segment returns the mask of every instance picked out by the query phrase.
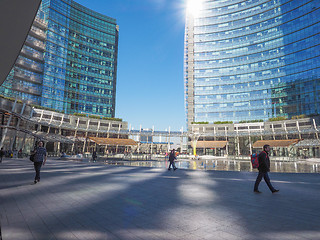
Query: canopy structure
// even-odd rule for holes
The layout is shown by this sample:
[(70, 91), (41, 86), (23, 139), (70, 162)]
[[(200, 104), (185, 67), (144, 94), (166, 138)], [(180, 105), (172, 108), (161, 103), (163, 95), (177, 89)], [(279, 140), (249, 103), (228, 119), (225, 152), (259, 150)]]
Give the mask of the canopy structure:
[[(223, 148), (227, 145), (228, 141), (197, 141), (196, 146), (198, 148)], [(193, 144), (195, 143), (191, 142), (191, 146), (194, 147)]]
[(34, 131), (33, 130), (32, 135), (35, 137), (40, 139), (44, 141), (51, 142), (69, 143), (70, 144), (75, 142), (71, 139), (61, 135), (51, 133), (47, 133)]
[(105, 145), (122, 146), (132, 146), (137, 145), (137, 142), (131, 139), (112, 138), (105, 138), (93, 137), (89, 137), (90, 140), (98, 144), (99, 145)]
[(256, 141), (253, 145), (253, 148), (261, 148), (265, 145), (270, 145), (270, 147), (288, 147), (299, 142), (301, 140), (297, 139), (289, 139), (287, 140), (260, 140)]
[(0, 50), (1, 53), (0, 58), (0, 86), (6, 78), (13, 66), (21, 50), (30, 29), (39, 7), (41, 0), (1, 0), (0, 3)]
[(320, 147), (320, 140), (318, 139), (305, 139), (301, 141), (295, 145), (293, 146), (296, 147)]

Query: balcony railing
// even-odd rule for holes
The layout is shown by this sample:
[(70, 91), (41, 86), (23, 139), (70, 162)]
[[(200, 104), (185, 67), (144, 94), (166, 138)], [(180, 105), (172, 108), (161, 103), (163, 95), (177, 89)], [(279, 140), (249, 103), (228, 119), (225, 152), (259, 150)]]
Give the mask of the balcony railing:
[(13, 84), (12, 87), (12, 89), (18, 91), (31, 94), (33, 95), (37, 95), (40, 96), (41, 94), (41, 90), (38, 89), (33, 87), (27, 86), (20, 84)]
[(21, 59), (19, 59), (15, 62), (17, 63), (15, 64), (19, 66), (30, 70), (33, 71), (40, 73), (43, 72), (42, 66), (41, 68), (39, 65), (35, 64), (31, 64)]
[(34, 83), (40, 84), (42, 83), (42, 79), (38, 76), (37, 75), (33, 75), (29, 76), (21, 72), (17, 71), (14, 72), (14, 77), (22, 80), (28, 81)]
[(33, 36), (41, 39), (44, 40), (46, 39), (46, 35), (45, 35), (44, 31), (42, 31), (38, 29), (33, 26), (32, 26), (30, 30), (29, 34), (33, 35)]
[(28, 38), (27, 37), (26, 44), (27, 44), (36, 49), (41, 50), (43, 51), (45, 47), (45, 44), (42, 42), (34, 39)]
[(47, 28), (47, 25), (44, 20), (43, 20), (38, 17), (36, 17), (33, 23), (33, 25), (34, 25), (44, 30)]
[(24, 48), (22, 48), (21, 52), (22, 54), (27, 56), (35, 60), (43, 61), (44, 60), (43, 58), (43, 54), (37, 53), (39, 52), (32, 51), (28, 49)]

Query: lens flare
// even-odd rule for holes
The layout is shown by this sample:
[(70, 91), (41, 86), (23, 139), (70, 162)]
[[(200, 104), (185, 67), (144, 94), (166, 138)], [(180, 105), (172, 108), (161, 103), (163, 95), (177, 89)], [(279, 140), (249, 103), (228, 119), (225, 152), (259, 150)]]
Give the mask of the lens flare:
[(188, 0), (187, 5), (187, 13), (191, 14), (196, 17), (197, 16), (198, 16), (202, 8), (202, 1), (200, 0)]

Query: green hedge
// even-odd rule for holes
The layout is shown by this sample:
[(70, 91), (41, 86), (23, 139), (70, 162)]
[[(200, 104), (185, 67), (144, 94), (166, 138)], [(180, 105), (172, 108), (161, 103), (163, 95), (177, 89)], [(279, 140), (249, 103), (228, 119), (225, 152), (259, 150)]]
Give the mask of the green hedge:
[(30, 106), (34, 107), (34, 108), (46, 110), (60, 113), (64, 113), (64, 111), (61, 111), (57, 110), (47, 107), (45, 107), (33, 104), (30, 104)]
[(279, 121), (286, 120), (289, 118), (282, 116), (279, 117), (269, 118), (268, 121)]
[(233, 124), (233, 121), (216, 121), (218, 122), (214, 122), (214, 124)]
[(87, 117), (87, 114), (79, 113), (73, 113), (74, 116), (85, 117)]
[(300, 115), (292, 116), (291, 119), (298, 119), (307, 118), (307, 115), (304, 114)]
[(264, 120), (260, 119), (258, 120), (247, 120), (249, 121), (244, 120), (239, 122), (240, 123), (249, 123), (260, 122), (264, 122)]
[(209, 122), (191, 122), (191, 124), (209, 124)]
[[(0, 95), (1, 98), (12, 101), (14, 102), (16, 99), (11, 97), (3, 96), (5, 95)], [(22, 101), (21, 100), (17, 100), (18, 103), (22, 103)]]
[(120, 118), (116, 118), (106, 117), (101, 118), (104, 120), (118, 121), (122, 122), (123, 120)]

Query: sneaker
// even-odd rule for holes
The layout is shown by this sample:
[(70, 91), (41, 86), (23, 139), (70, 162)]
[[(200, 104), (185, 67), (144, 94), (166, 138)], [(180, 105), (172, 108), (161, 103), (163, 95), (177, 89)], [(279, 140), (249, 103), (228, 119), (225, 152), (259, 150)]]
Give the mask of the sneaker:
[(172, 168), (168, 168), (168, 171), (172, 170), (170, 169)]
[(262, 193), (262, 192), (258, 190), (254, 190), (255, 193)]
[(174, 171), (178, 169), (179, 168), (174, 168)]
[(279, 190), (277, 189), (275, 189), (271, 192), (274, 193), (279, 192)]
[(37, 180), (34, 180), (34, 184), (38, 183), (37, 182)]

